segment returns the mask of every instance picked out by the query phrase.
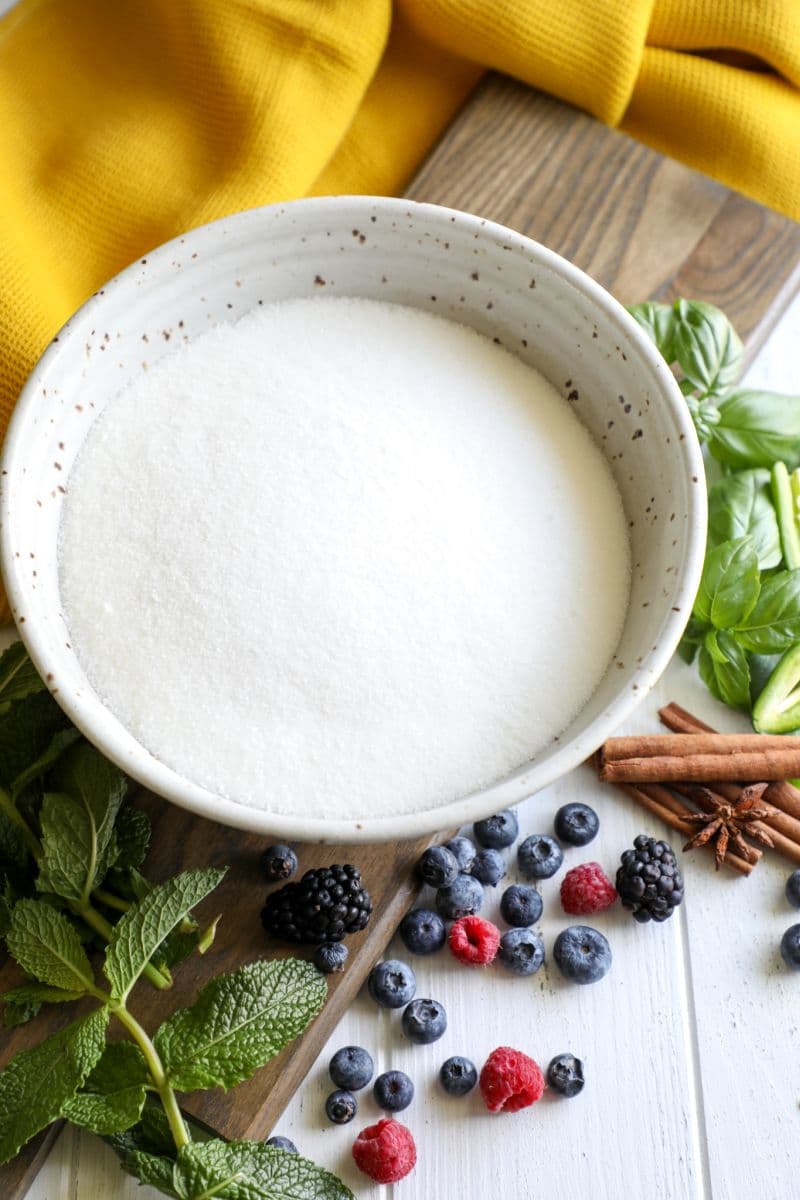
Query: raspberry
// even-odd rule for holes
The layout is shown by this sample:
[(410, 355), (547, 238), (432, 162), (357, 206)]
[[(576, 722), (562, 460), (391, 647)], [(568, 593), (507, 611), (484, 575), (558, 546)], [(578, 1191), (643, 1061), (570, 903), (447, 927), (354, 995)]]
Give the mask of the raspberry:
[(544, 1088), (544, 1077), (538, 1064), (524, 1053), (509, 1047), (501, 1046), (492, 1051), (482, 1068), (479, 1081), (480, 1090), (489, 1112), (516, 1112), (531, 1105), (541, 1098)]
[(598, 912), (611, 906), (619, 897), (616, 890), (598, 862), (588, 862), (569, 869), (562, 882), (560, 892), (562, 907), (567, 914), (582, 915)]
[(357, 1137), (352, 1149), (353, 1157), (359, 1169), (377, 1183), (392, 1183), (404, 1178), (416, 1164), (416, 1147), (412, 1134), (405, 1126), (393, 1119), (381, 1119), (376, 1124), (366, 1127)]
[(478, 916), (466, 916), (455, 921), (449, 932), (449, 944), (452, 954), (461, 962), (471, 965), (486, 965), (493, 961), (497, 953), (500, 940), (500, 932), (494, 924)]

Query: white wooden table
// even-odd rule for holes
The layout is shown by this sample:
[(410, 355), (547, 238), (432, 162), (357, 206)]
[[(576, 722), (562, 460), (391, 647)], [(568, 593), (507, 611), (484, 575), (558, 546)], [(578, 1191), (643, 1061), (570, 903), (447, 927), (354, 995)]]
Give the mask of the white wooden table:
[[(798, 1195), (798, 1133), (800, 1088), (800, 978), (782, 966), (778, 948), (783, 930), (800, 918), (787, 904), (782, 890), (791, 866), (769, 852), (748, 880), (724, 870), (715, 876), (711, 856), (701, 852), (684, 859), (687, 901), (666, 926), (638, 926), (620, 906), (589, 920), (608, 935), (615, 962), (603, 981), (583, 988), (568, 984), (550, 967), (525, 980), (511, 976), (500, 965), (478, 970), (461, 967), (446, 950), (433, 957), (412, 959), (420, 995), (438, 998), (448, 1011), (446, 1036), (430, 1047), (411, 1047), (400, 1035), (399, 1014), (380, 1010), (363, 994), (342, 1023), (279, 1126), (307, 1156), (340, 1174), (359, 1196), (430, 1200), (547, 1196), (563, 1200), (616, 1200), (639, 1193), (657, 1200), (787, 1200)], [(413, 1078), (417, 1092), (412, 1106), (400, 1116), (417, 1138), (418, 1164), (414, 1173), (394, 1188), (373, 1187), (353, 1166), (349, 1151), (356, 1131), (380, 1116), (368, 1090), (361, 1094), (361, 1112), (350, 1126), (332, 1127), (323, 1115), (328, 1059), (335, 1049), (350, 1042), (368, 1047), (379, 1071), (397, 1066)], [(519, 1047), (545, 1065), (554, 1054), (569, 1050), (585, 1061), (587, 1084), (581, 1096), (569, 1101), (549, 1096), (520, 1114), (490, 1116), (476, 1093), (460, 1101), (443, 1095), (437, 1083), (438, 1066), (450, 1054), (463, 1053), (479, 1064), (500, 1043)], [(566, 865), (597, 858), (612, 875), (620, 853), (640, 830), (680, 840), (613, 789), (599, 785), (583, 767), (520, 806), (521, 833), (551, 832), (553, 812), (568, 800), (581, 799), (597, 807), (601, 832), (589, 848), (567, 850)], [(67, 1128), (29, 1194), (32, 1200), (150, 1200), (158, 1194), (123, 1176), (113, 1155), (96, 1137)], [(658, 705), (672, 698), (723, 729), (745, 728), (745, 722), (709, 698), (693, 670), (676, 661), (630, 723), (630, 731), (656, 730)], [(800, 303), (798, 296), (749, 373), (748, 383), (800, 394)], [(573, 922), (560, 909), (558, 890), (561, 874), (543, 884), (544, 912), (541, 927), (549, 953), (558, 930)], [(483, 915), (497, 919), (499, 889), (489, 896)], [(408, 958), (398, 941), (391, 952)]]

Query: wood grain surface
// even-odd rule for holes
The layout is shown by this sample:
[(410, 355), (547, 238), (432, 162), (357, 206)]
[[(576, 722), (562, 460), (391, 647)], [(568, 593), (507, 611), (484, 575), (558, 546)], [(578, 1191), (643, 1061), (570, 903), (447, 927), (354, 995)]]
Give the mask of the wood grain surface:
[[(625, 303), (684, 295), (712, 301), (729, 312), (752, 355), (776, 321), (800, 281), (800, 227), (580, 113), (510, 80), (490, 76), (478, 89), (408, 188), (409, 197), (472, 211), (520, 230), (577, 263)], [(377, 905), (369, 930), (353, 939), (347, 972), (331, 980), (331, 996), (325, 1010), (307, 1033), (249, 1082), (231, 1091), (187, 1097), (184, 1107), (226, 1136), (263, 1136), (271, 1128), (388, 941), (415, 893), (410, 868), (424, 841), (355, 848), (300, 847), (302, 869), (338, 860), (358, 863)], [(149, 1026), (189, 1000), (208, 977), (264, 954), (266, 945), (257, 916), (266, 892), (256, 862), (264, 841), (193, 817), (151, 796), (141, 797), (156, 824), (155, 851), (146, 869), (156, 879), (189, 866), (231, 864), (230, 876), (205, 906), (206, 913), (225, 912), (216, 945), (204, 959), (194, 959), (176, 972), (176, 988), (170, 993), (151, 993), (140, 983), (134, 1002)], [(0, 1172), (0, 1184), (5, 1200), (20, 1200), (35, 1175), (55, 1134), (51, 1131)], [(0, 1064), (25, 1043), (31, 1030), (3, 1033)], [(11, 970), (0, 969), (0, 987), (9, 986)], [(43, 1034), (45, 1017), (34, 1024), (37, 1041)]]

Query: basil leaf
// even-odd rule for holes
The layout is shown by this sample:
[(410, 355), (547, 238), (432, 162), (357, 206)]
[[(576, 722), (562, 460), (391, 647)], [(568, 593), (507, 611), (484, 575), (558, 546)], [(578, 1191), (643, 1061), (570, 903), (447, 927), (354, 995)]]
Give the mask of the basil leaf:
[(725, 315), (713, 305), (704, 302), (679, 299), (674, 305), (675, 317), (673, 336), (674, 355), (685, 376), (706, 396), (718, 396), (726, 392), (737, 380), (741, 371), (743, 356), (743, 347), (741, 341)]
[(259, 961), (249, 964), (230, 974), (213, 979), (202, 988), (194, 1005), (175, 1013), (156, 1032), (154, 1041), (172, 1086), (182, 1091), (219, 1086), (227, 1089), (248, 1078), (303, 1031), (324, 1004), (327, 992), (325, 980), (310, 963), (292, 958), (278, 961)]
[(722, 543), (706, 554), (700, 586), (695, 601), (693, 615), (699, 620), (720, 629), (735, 627), (743, 622), (755, 605), (759, 595), (760, 581), (758, 562), (752, 539), (746, 538)]
[(180, 1200), (195, 1200), (199, 1197), (219, 1197), (223, 1200), (354, 1200), (353, 1193), (333, 1175), (300, 1156), (254, 1141), (226, 1142), (214, 1139), (201, 1144), (191, 1143), (180, 1150), (174, 1168), (173, 1185)]
[(12, 703), (46, 690), (46, 686), (33, 665), (22, 642), (18, 641), (7, 648), (0, 657), (0, 706), (8, 706)]
[(743, 647), (753, 653), (766, 654), (780, 653), (800, 639), (800, 569), (776, 573), (764, 579), (756, 605), (748, 615), (736, 628), (736, 636)]
[(19, 1052), (0, 1074), (0, 1163), (6, 1162), (15, 1156), (23, 1145), (59, 1116), (62, 1108), (83, 1082), (102, 1052), (109, 1015), (107, 1008), (103, 1007), (71, 1024), (32, 1049)]
[(800, 398), (753, 390), (738, 390), (719, 403), (720, 421), (712, 430), (708, 444), (711, 454), (719, 461), (735, 469), (765, 467), (771, 467), (775, 460), (782, 460), (790, 470), (800, 464)]
[(64, 752), (82, 736), (75, 727), (60, 730), (53, 736), (45, 750), (12, 781), (10, 788), (11, 797), (14, 802), (29, 784), (39, 779), (54, 766)]
[(711, 546), (750, 536), (761, 571), (780, 565), (782, 555), (778, 524), (770, 493), (770, 473), (766, 470), (747, 470), (719, 479), (709, 490), (708, 534)]
[(94, 979), (91, 966), (75, 929), (64, 915), (42, 900), (21, 899), (14, 907), (11, 918), (11, 927), (6, 937), (8, 950), (27, 974), (53, 987), (84, 993), (94, 985)]
[(749, 707), (749, 667), (746, 654), (732, 633), (724, 631), (709, 631), (698, 657), (698, 665), (701, 677), (711, 693), (730, 707), (743, 708)]
[(185, 872), (153, 888), (145, 898), (126, 912), (115, 926), (106, 954), (104, 972), (112, 986), (114, 998), (122, 1001), (127, 995), (156, 949), (181, 919), (220, 883), (226, 871), (212, 868)]
[(37, 1015), (43, 1004), (69, 1002), (79, 999), (86, 993), (82, 990), (73, 991), (34, 982), (29, 982), (0, 994), (0, 1000), (4, 1005), (4, 1024), (8, 1027), (14, 1027), (25, 1023)]
[(628, 311), (648, 335), (667, 362), (671, 364), (675, 360), (674, 343), (674, 333), (676, 321), (676, 313), (673, 305), (654, 302), (650, 301), (628, 307)]

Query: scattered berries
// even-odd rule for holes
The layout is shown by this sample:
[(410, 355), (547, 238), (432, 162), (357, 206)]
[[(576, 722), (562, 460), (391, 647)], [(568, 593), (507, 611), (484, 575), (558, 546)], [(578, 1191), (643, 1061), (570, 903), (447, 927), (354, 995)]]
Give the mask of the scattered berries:
[(500, 940), (498, 955), (499, 961), (513, 974), (525, 976), (535, 973), (542, 965), (545, 959), (545, 949), (543, 940), (539, 934), (528, 928), (515, 928), (504, 933)]
[(314, 954), (313, 961), (318, 970), (325, 974), (343, 972), (349, 953), (347, 947), (342, 942), (327, 942), (318, 946)]
[(604, 910), (614, 904), (618, 897), (616, 890), (598, 862), (588, 862), (572, 868), (567, 872), (561, 884), (560, 893), (562, 906), (565, 912), (572, 915), (585, 915)]
[(479, 881), (470, 875), (460, 873), (452, 883), (437, 890), (435, 899), (436, 907), (442, 918), (453, 920), (477, 913), (483, 904), (484, 893)]
[(478, 916), (467, 916), (455, 921), (450, 930), (448, 939), (451, 952), (457, 960), (465, 964), (478, 966), (490, 964), (496, 956), (500, 942), (500, 932), (492, 923)]
[(478, 1082), (478, 1074), (475, 1065), (468, 1059), (461, 1056), (452, 1056), (445, 1061), (440, 1068), (439, 1077), (442, 1087), (447, 1094), (454, 1096), (463, 1096), (471, 1092)]
[(423, 881), (433, 887), (437, 888), (452, 883), (459, 872), (459, 863), (452, 851), (445, 846), (429, 846), (422, 855), (418, 863), (418, 872)]
[(447, 1017), (443, 1006), (437, 1001), (429, 999), (414, 999), (404, 1010), (402, 1017), (402, 1027), (407, 1039), (416, 1044), (429, 1044), (441, 1038), (447, 1027)]
[(623, 852), (616, 878), (616, 888), (623, 906), (631, 910), (635, 920), (642, 923), (652, 920), (659, 922), (667, 920), (683, 899), (684, 893), (683, 881), (674, 852), (668, 843), (640, 834), (634, 840), (634, 848)]
[(537, 1063), (523, 1052), (503, 1046), (495, 1049), (489, 1056), (480, 1073), (480, 1089), (487, 1109), (491, 1112), (516, 1112), (531, 1105), (540, 1099), (544, 1089), (544, 1077)]
[(380, 1006), (393, 1009), (403, 1007), (413, 998), (416, 988), (416, 981), (414, 973), (410, 966), (400, 960), (389, 960), (378, 963), (372, 970), (368, 978), (368, 990), (370, 995)]
[(265, 1144), (285, 1151), (289, 1153), (298, 1154), (298, 1150), (295, 1144), (289, 1139), (279, 1135), (269, 1137), (266, 1141)]
[(367, 1051), (361, 1047), (351, 1045), (343, 1047), (334, 1054), (329, 1065), (329, 1074), (334, 1084), (339, 1088), (354, 1092), (366, 1086), (372, 1078), (374, 1067), (373, 1060)]
[(543, 904), (541, 896), (537, 889), (531, 886), (514, 884), (505, 890), (500, 901), (500, 912), (507, 924), (517, 927), (530, 926), (540, 919), (543, 909)]
[(344, 1090), (336, 1090), (327, 1097), (325, 1104), (326, 1114), (331, 1122), (340, 1125), (349, 1123), (356, 1115), (358, 1108), (357, 1098), (351, 1092)]
[(484, 849), (477, 853), (473, 862), (472, 871), (472, 876), (485, 886), (494, 886), (506, 875), (506, 867), (502, 856), (497, 849)]
[(461, 872), (468, 874), (470, 873), (472, 865), (476, 852), (476, 848), (473, 842), (465, 836), (457, 836), (446, 844), (447, 848), (453, 853), (457, 860)]
[(610, 968), (612, 960), (611, 950), (608, 942), (602, 933), (588, 926), (577, 925), (568, 928), (559, 934), (553, 947), (553, 956), (563, 975), (568, 979), (579, 984), (590, 984), (603, 978)]
[(446, 941), (446, 929), (443, 919), (438, 913), (424, 909), (416, 909), (409, 912), (403, 919), (399, 927), (399, 934), (406, 948), (412, 953), (419, 955), (431, 954), (441, 949)]
[(373, 1087), (373, 1094), (376, 1102), (381, 1109), (390, 1112), (400, 1112), (409, 1106), (413, 1099), (414, 1093), (414, 1086), (412, 1081), (404, 1072), (397, 1070), (391, 1070), (378, 1076)]
[(283, 941), (301, 943), (321, 943), (341, 940), (348, 934), (362, 930), (368, 923), (372, 909), (372, 901), (361, 880), (360, 872), (355, 866), (335, 864), (329, 867), (308, 870), (299, 882), (288, 883), (268, 896), (261, 915), (264, 928), (269, 934)]
[(791, 905), (796, 908), (800, 908), (800, 868), (791, 873), (787, 881), (785, 890), (786, 898)]
[(782, 938), (780, 946), (781, 955), (785, 964), (790, 968), (796, 970), (800, 970), (800, 924), (795, 924), (787, 929)]
[(408, 1175), (416, 1163), (416, 1148), (412, 1134), (404, 1125), (392, 1119), (381, 1119), (377, 1123), (362, 1130), (355, 1141), (352, 1152), (355, 1163), (362, 1172), (378, 1183), (389, 1183), (396, 1182)]
[(517, 816), (512, 810), (504, 810), (499, 813), (477, 822), (473, 825), (473, 831), (476, 841), (483, 847), (493, 849), (502, 849), (512, 845), (518, 836), (519, 828)]
[(585, 1081), (583, 1071), (583, 1062), (571, 1054), (565, 1053), (557, 1056), (552, 1059), (547, 1069), (547, 1083), (552, 1090), (568, 1098), (574, 1097), (583, 1089)]
[(563, 852), (557, 842), (548, 835), (530, 835), (520, 844), (517, 855), (520, 872), (527, 878), (534, 879), (550, 878), (559, 870), (563, 861)]
[(583, 846), (592, 841), (599, 831), (599, 819), (595, 811), (589, 806), (583, 803), (573, 802), (559, 808), (554, 819), (554, 831), (560, 842), (576, 846)]
[(287, 880), (295, 874), (298, 868), (298, 861), (296, 853), (289, 846), (282, 844), (277, 844), (269, 847), (265, 850), (261, 858), (261, 864), (265, 875), (270, 882), (276, 882), (282, 880)]

